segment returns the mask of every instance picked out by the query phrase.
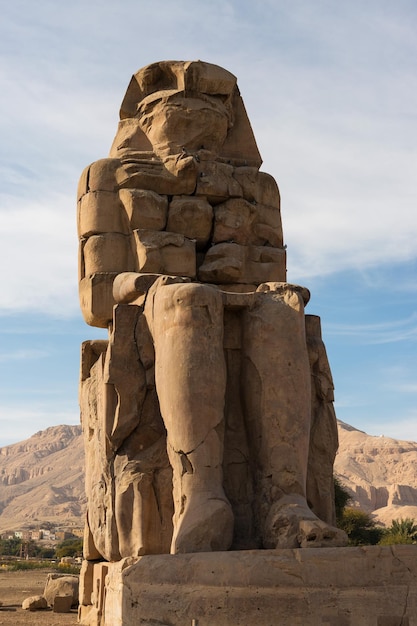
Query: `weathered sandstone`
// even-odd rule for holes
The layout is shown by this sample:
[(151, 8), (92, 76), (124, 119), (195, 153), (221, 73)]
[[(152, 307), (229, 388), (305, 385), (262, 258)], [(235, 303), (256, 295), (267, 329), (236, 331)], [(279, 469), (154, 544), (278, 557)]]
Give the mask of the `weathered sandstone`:
[[(259, 171), (261, 160), (235, 77), (223, 68), (202, 62), (167, 61), (145, 67), (133, 76), (120, 109), (120, 123), (108, 160), (100, 160), (83, 171), (79, 186), (78, 213), (80, 248), (80, 304), (87, 323), (109, 328), (108, 343), (84, 342), (82, 349), (80, 399), (86, 458), (87, 521), (84, 554), (87, 561), (115, 562), (140, 555), (215, 552), (221, 561), (226, 550), (336, 547), (346, 545), (346, 534), (335, 527), (332, 474), (338, 433), (333, 406), (333, 384), (318, 317), (304, 314), (310, 295), (308, 289), (286, 282), (286, 251), (283, 241), (278, 187), (272, 177)], [(107, 566), (83, 568), (83, 589), (102, 587)], [(84, 591), (83, 607), (94, 606)], [(92, 623), (100, 617), (92, 610)], [(81, 610), (85, 620), (89, 608)]]
[[(366, 547), (252, 551), (217, 553), (147, 556), (106, 565), (107, 577), (106, 594), (100, 593), (93, 604), (82, 606), (80, 614), (88, 620), (88, 613), (103, 616), (102, 626), (134, 626), (138, 624), (180, 626), (187, 624), (206, 626), (314, 626), (321, 624), (337, 626), (417, 626), (417, 575), (416, 546), (401, 545), (390, 547), (370, 546)], [(97, 580), (102, 579), (101, 572), (97, 571)], [(92, 567), (100, 569), (101, 564)]]

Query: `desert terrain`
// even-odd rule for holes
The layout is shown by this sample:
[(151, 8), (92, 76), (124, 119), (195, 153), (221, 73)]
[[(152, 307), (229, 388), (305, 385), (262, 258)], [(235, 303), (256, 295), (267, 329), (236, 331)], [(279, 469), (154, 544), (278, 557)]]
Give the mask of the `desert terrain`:
[(47, 626), (60, 626), (77, 623), (77, 609), (72, 609), (70, 613), (56, 614), (50, 609), (39, 611), (29, 611), (21, 609), (23, 600), (31, 596), (38, 595), (42, 595), (44, 589), (48, 571), (44, 570), (12, 571), (7, 571), (0, 569), (0, 626), (34, 626), (38, 625)]

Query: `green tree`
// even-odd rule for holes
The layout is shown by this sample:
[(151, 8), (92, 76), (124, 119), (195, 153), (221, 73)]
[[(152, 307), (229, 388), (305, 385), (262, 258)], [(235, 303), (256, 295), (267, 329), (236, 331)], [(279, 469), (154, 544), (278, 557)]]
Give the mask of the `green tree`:
[(339, 520), (343, 519), (343, 514), (344, 510), (347, 505), (351, 500), (351, 496), (345, 486), (343, 485), (338, 477), (334, 476), (334, 482), (335, 504), (335, 508), (337, 524), (339, 524)]
[(348, 536), (350, 545), (375, 545), (379, 543), (384, 532), (382, 528), (377, 527), (370, 514), (355, 508), (347, 507), (343, 510), (342, 516), (338, 521), (338, 527), (345, 531)]
[(383, 535), (380, 540), (380, 545), (410, 544), (414, 544), (417, 543), (417, 524), (413, 518), (408, 518), (402, 519), (393, 519), (390, 528), (385, 529)]
[(22, 540), (18, 538), (14, 537), (13, 538), (0, 540), (0, 555), (9, 556), (19, 556), (21, 551), (22, 544)]
[(39, 556), (40, 559), (53, 559), (56, 555), (55, 549), (52, 547), (41, 547), (38, 557)]
[(56, 554), (57, 558), (61, 558), (67, 556), (81, 556), (83, 548), (83, 540), (80, 538), (69, 538), (59, 543), (56, 548)]
[(21, 548), (19, 556), (26, 558), (27, 557), (36, 557), (38, 554), (39, 550), (39, 546), (32, 540), (26, 541), (22, 540), (21, 544)]

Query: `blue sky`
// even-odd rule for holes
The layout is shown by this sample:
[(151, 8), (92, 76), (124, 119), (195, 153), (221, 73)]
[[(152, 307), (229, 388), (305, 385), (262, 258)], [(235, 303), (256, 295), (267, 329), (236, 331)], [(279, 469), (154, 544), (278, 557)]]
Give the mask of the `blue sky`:
[(143, 65), (162, 59), (204, 60), (223, 66), (236, 75), (263, 159), (262, 169), (274, 175), (280, 187), (285, 240), (288, 247), (288, 280), (308, 286), (313, 294), (307, 312), (320, 315), (336, 389), (337, 417), (370, 434), (417, 441), (417, 213), (416, 208), (417, 122), (417, 6), (414, 1), (356, 0), (344, 4), (333, 0), (261, 0), (255, 3), (244, 0), (152, 0), (74, 0), (64, 3), (53, 0), (18, 0), (3, 4), (0, 28), (0, 219), (0, 252), (3, 266), (0, 310), (0, 446), (17, 441), (51, 425), (79, 423), (77, 391), (80, 341), (104, 335), (100, 330), (85, 326), (78, 309), (75, 192), (80, 173), (87, 164), (108, 154), (116, 129), (119, 107), (132, 74)]

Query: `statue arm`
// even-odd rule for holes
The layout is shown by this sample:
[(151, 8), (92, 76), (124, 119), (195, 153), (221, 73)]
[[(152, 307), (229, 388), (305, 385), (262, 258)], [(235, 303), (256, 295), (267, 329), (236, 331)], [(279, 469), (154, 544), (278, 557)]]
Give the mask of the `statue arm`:
[(134, 254), (132, 249), (131, 232), (127, 215), (120, 198), (117, 181), (117, 173), (122, 165), (119, 159), (103, 159), (93, 163), (84, 170), (81, 176), (78, 189), (77, 221), (79, 242), (79, 291), (81, 308), (85, 321), (90, 325), (107, 328), (112, 319), (112, 312), (115, 302), (113, 296), (113, 282), (118, 273), (135, 270)]

